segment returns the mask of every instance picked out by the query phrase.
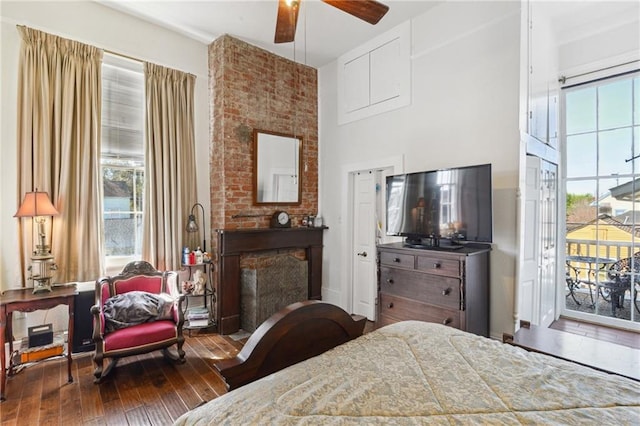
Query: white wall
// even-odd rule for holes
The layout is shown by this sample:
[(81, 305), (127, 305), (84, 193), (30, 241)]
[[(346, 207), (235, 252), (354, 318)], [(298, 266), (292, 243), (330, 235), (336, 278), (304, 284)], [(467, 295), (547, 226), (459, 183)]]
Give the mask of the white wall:
[(198, 199), (209, 212), (209, 118), (207, 45), (105, 7), (97, 3), (85, 1), (79, 2), (26, 2), (1, 0), (0, 5), (1, 40), (0, 91), (0, 143), (3, 161), (0, 170), (0, 290), (20, 287), (20, 272), (16, 246), (17, 236), (17, 222), (13, 215), (23, 194), (17, 194), (16, 106), (17, 102), (17, 76), (20, 41), (16, 25), (24, 25), (146, 61), (192, 73), (196, 76), (195, 99), (195, 123)]
[(500, 337), (503, 331), (513, 331), (513, 310), (516, 250), (516, 191), (518, 182), (520, 74), (520, 2), (450, 2), (436, 7), (412, 21), (412, 104), (404, 108), (341, 126), (337, 126), (337, 63), (332, 63), (319, 70), (319, 101), (320, 209), (329, 228), (325, 234), (323, 285), (323, 298), (346, 308), (347, 262), (351, 257), (341, 243), (343, 234), (350, 232), (342, 205), (348, 202), (346, 192), (337, 190), (345, 180), (343, 169), (351, 164), (397, 163), (394, 159), (403, 155), (405, 172), (484, 163), (493, 163), (494, 242), (491, 254), (491, 305), (490, 332), (495, 337)]
[[(572, 40), (562, 44), (558, 48), (560, 63), (560, 69), (563, 74), (568, 76), (614, 66), (631, 61), (638, 61), (640, 57), (640, 4), (636, 3), (635, 11), (630, 11), (630, 18), (634, 21), (601, 29), (585, 37)], [(599, 76), (591, 74), (582, 78), (583, 80), (590, 80)], [(637, 69), (637, 63), (628, 65), (627, 69)], [(568, 80), (568, 84), (573, 84), (582, 80)]]

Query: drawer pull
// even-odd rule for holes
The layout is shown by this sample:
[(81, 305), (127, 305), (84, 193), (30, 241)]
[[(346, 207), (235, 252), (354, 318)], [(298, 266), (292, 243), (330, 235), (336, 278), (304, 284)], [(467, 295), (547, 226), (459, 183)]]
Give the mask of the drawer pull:
[(394, 280), (390, 278), (386, 280), (388, 282), (386, 283), (393, 284), (394, 284)]
[(448, 296), (451, 292), (452, 289), (450, 288), (448, 288), (444, 290), (443, 289), (442, 294), (444, 296)]
[(451, 318), (447, 318), (441, 323), (444, 325), (448, 325), (452, 323), (452, 319)]
[(357, 253), (357, 255), (363, 257), (367, 257), (367, 253), (368, 252), (364, 251), (360, 253)]
[(441, 263), (436, 262), (436, 263), (433, 264), (433, 268), (435, 269), (439, 269), (441, 267)]
[(387, 304), (388, 309), (389, 308), (393, 308), (394, 305), (393, 302), (391, 302)]
[(398, 257), (394, 258), (393, 257), (393, 262), (396, 263), (400, 263), (400, 258), (396, 258)]

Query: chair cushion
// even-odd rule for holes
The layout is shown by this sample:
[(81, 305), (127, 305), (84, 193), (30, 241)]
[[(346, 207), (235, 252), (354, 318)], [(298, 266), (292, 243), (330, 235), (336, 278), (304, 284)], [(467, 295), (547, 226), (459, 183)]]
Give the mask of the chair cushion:
[(106, 327), (105, 331), (109, 333), (115, 330), (155, 320), (173, 319), (173, 307), (174, 301), (172, 297), (166, 293), (158, 294), (149, 293), (144, 291), (131, 291), (126, 293), (116, 295), (106, 300), (103, 307), (103, 312), (106, 323)]
[(107, 334), (104, 338), (104, 351), (109, 352), (124, 349), (129, 350), (133, 348), (142, 347), (149, 345), (156, 345), (160, 342), (165, 341), (169, 342), (177, 338), (176, 324), (170, 320), (161, 320), (137, 325), (117, 330)]

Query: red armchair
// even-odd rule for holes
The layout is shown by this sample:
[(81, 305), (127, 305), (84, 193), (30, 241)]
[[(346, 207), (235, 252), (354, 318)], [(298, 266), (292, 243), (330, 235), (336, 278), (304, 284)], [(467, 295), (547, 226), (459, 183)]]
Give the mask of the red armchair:
[[(120, 358), (161, 349), (165, 357), (175, 362), (184, 363), (185, 352), (182, 348), (184, 341), (182, 329), (184, 321), (182, 306), (184, 295), (179, 292), (176, 272), (160, 272), (144, 260), (128, 263), (121, 273), (112, 277), (103, 277), (96, 281), (95, 294), (95, 304), (91, 309), (93, 316), (93, 339), (96, 345), (94, 360), (96, 367), (94, 373), (96, 383), (100, 383), (115, 366)], [(105, 305), (110, 298), (135, 291), (150, 293), (155, 295), (170, 294), (175, 300), (164, 318), (135, 324), (113, 330), (107, 323), (105, 316)], [(112, 359), (107, 367), (103, 372), (103, 358)], [(168, 348), (175, 344), (177, 348), (177, 355), (169, 352)]]

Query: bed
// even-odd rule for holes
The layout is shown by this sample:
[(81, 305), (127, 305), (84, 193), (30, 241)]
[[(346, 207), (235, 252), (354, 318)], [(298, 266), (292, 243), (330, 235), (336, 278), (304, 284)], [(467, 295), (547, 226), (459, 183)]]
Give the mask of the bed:
[[(320, 302), (305, 302), (294, 306), (254, 334), (237, 358), (220, 362), (217, 366), (222, 376), (229, 375), (232, 382), (240, 377), (248, 384), (235, 383), (236, 389), (186, 413), (175, 422), (179, 425), (229, 424), (309, 425), (394, 424), (403, 425), (434, 424), (640, 424), (640, 383), (623, 377), (604, 373), (580, 365), (543, 355), (438, 324), (415, 321), (395, 323), (352, 339), (342, 326), (331, 326), (345, 343), (271, 374), (257, 373), (271, 347), (282, 340), (285, 346), (295, 340), (299, 347), (312, 347), (316, 336), (309, 334), (304, 337), (300, 330), (317, 315), (320, 322), (325, 309), (335, 313), (339, 308)], [(343, 310), (339, 322), (358, 324), (350, 332), (357, 334), (362, 320), (352, 320)], [(287, 317), (297, 315), (298, 321), (287, 321)], [(300, 315), (310, 309), (316, 309), (311, 315)], [(247, 363), (246, 374), (237, 372)]]

